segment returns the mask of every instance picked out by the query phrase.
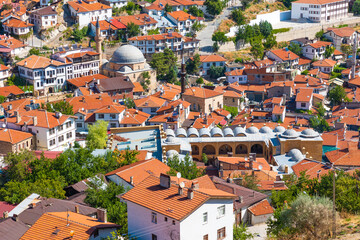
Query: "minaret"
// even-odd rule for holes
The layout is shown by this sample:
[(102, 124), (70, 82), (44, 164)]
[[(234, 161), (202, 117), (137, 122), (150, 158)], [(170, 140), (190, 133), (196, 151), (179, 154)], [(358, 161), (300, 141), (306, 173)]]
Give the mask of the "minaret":
[(355, 78), (356, 70), (356, 63), (357, 43), (358, 39), (357, 38), (357, 34), (356, 34), (354, 39), (353, 48), (352, 64), (351, 79), (354, 79)]
[(96, 46), (96, 52), (100, 54), (99, 55), (100, 64), (101, 66), (102, 58), (102, 46), (101, 48), (102, 39), (100, 31), (100, 28), (99, 19), (97, 19), (96, 28), (96, 34), (95, 38)]
[(180, 77), (181, 87), (181, 98), (183, 94), (184, 94), (185, 90), (186, 72), (185, 65), (185, 61), (183, 55), (182, 58), (181, 70), (180, 74), (181, 78)]

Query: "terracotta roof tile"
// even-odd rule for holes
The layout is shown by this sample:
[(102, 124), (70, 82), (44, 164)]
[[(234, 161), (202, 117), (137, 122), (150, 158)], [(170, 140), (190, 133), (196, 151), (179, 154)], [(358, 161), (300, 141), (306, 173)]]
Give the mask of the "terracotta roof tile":
[(136, 25), (142, 26), (152, 24), (156, 24), (157, 22), (157, 21), (145, 13), (141, 14), (127, 16), (123, 16), (115, 17), (113, 18), (115, 19), (122, 23), (126, 26), (130, 23), (134, 23)]
[(213, 90), (208, 89), (199, 87), (192, 87), (191, 89), (189, 88), (186, 89), (184, 95), (185, 96), (193, 96), (199, 98), (210, 98), (224, 94)]
[(202, 205), (207, 201), (213, 198), (234, 199), (235, 195), (216, 189), (201, 189), (194, 190), (194, 195), (192, 199), (188, 199), (187, 196), (188, 189), (184, 187), (183, 195), (178, 195), (178, 186), (171, 184), (170, 188), (165, 188), (160, 185), (160, 179), (154, 176), (150, 176), (137, 186), (126, 193), (122, 197), (125, 201), (129, 201), (177, 220), (181, 221)]
[(114, 104), (111, 97), (106, 93), (102, 93), (104, 94), (95, 94), (84, 96), (80, 96), (71, 98), (67, 98), (66, 101), (70, 103), (73, 107), (73, 109), (74, 113), (78, 112), (78, 111), (83, 109), (86, 110), (95, 110), (105, 106), (112, 105)]
[(15, 49), (24, 47), (27, 46), (20, 41), (12, 37), (4, 37), (6, 38), (1, 38), (0, 41), (0, 45), (4, 48)]
[(271, 206), (267, 200), (268, 199), (265, 199), (255, 204), (248, 208), (248, 209), (253, 215), (258, 216), (269, 214), (271, 214), (275, 211), (274, 210)]
[(271, 52), (282, 60), (285, 61), (299, 59), (299, 56), (289, 50), (281, 49), (277, 49), (275, 50), (271, 50)]
[(51, 65), (58, 66), (65, 65), (65, 63), (40, 56), (32, 55), (16, 63), (17, 66), (21, 66), (31, 69), (47, 68), (46, 67)]
[(120, 122), (120, 124), (142, 125), (151, 115), (138, 110), (132, 109), (127, 109), (125, 114), (123, 118)]
[(304, 4), (302, 3), (308, 4), (321, 5), (331, 3), (342, 1), (343, 0), (298, 0), (293, 3), (300, 3)]
[(195, 20), (196, 20), (196, 17), (193, 16), (183, 11), (173, 11), (175, 12), (171, 12), (167, 13), (168, 15), (172, 17), (178, 21)]
[(24, 91), (23, 91), (18, 87), (14, 85), (10, 86), (8, 86), (2, 87), (0, 89), (0, 96), (9, 97), (7, 96), (14, 95), (19, 95), (24, 94)]
[(77, 78), (69, 79), (66, 81), (77, 87), (83, 87), (87, 84), (85, 83), (89, 83), (95, 79), (104, 79), (108, 78), (107, 76), (100, 74), (94, 74), (96, 75), (85, 76)]
[(138, 36), (134, 37), (128, 39), (128, 41), (142, 41), (147, 40), (145, 41), (152, 40), (164, 40), (178, 38), (182, 38), (184, 37), (180, 34), (176, 32), (172, 32), (174, 33), (167, 33), (151, 35)]
[(325, 59), (323, 60), (319, 60), (312, 63), (313, 66), (322, 67), (334, 67), (336, 65), (336, 61), (329, 59)]
[(320, 177), (327, 174), (331, 171), (331, 168), (329, 167), (325, 164), (317, 161), (306, 159), (305, 159), (301, 161), (292, 166), (294, 173), (297, 177), (301, 177), (300, 176), (303, 171), (311, 179)]
[(309, 44), (310, 46), (316, 49), (318, 48), (325, 47), (332, 45), (332, 43), (330, 42), (321, 41), (317, 41), (317, 42)]
[(278, 115), (282, 115), (284, 113), (285, 107), (286, 106), (275, 105), (272, 111), (273, 114)]
[(144, 90), (140, 83), (138, 82), (133, 82), (134, 86), (133, 92), (135, 93), (144, 92)]
[(15, 28), (23, 28), (30, 27), (34, 26), (34, 25), (23, 21), (15, 18), (12, 18), (8, 20), (4, 22), (3, 21), (3, 25), (8, 27)]
[(149, 96), (147, 97), (134, 100), (134, 102), (137, 108), (149, 107), (158, 108), (162, 107), (166, 102), (166, 100), (157, 97), (151, 96)]
[(211, 54), (213, 55), (201, 55), (200, 57), (200, 61), (203, 62), (226, 62), (226, 59), (225, 58), (221, 56), (216, 54)]
[(299, 102), (310, 102), (312, 98), (313, 93), (313, 89), (311, 88), (300, 88), (296, 96), (296, 100), (294, 101)]
[(349, 37), (356, 31), (353, 28), (349, 27), (344, 27), (340, 28), (328, 28), (327, 31), (331, 31), (336, 35), (342, 37)]
[(82, 0), (80, 4), (78, 1), (71, 1), (67, 2), (75, 11), (79, 13), (96, 11), (108, 9), (111, 9), (111, 7), (107, 5), (97, 2), (96, 2), (89, 4), (83, 1)]
[(15, 144), (30, 138), (34, 136), (30, 133), (16, 130), (10, 129), (0, 129), (0, 140), (1, 142), (5, 142), (13, 144)]

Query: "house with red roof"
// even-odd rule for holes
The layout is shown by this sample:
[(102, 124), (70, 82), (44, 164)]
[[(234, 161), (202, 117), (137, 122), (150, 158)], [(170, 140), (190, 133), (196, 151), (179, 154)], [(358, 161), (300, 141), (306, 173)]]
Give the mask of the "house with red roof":
[(177, 28), (178, 31), (183, 35), (190, 32), (191, 30), (192, 25), (197, 21), (201, 23), (203, 22), (203, 19), (200, 20), (199, 18), (193, 16), (188, 13), (185, 12), (181, 10), (179, 11), (169, 12), (167, 13), (167, 17), (173, 22), (176, 24)]
[(202, 112), (206, 114), (210, 113), (214, 110), (219, 108), (223, 108), (223, 93), (208, 89), (199, 87), (192, 87), (186, 89), (184, 94), (183, 95), (183, 99), (191, 104), (191, 110), (194, 111)]
[(2, 128), (4, 129), (0, 129), (0, 155), (6, 155), (9, 153), (17, 153), (26, 150), (33, 150), (35, 146), (35, 140), (34, 135), (28, 132), (25, 132), (12, 129)]
[(14, 17), (11, 17), (6, 20), (7, 21), (2, 22), (2, 25), (4, 29), (4, 32), (10, 35), (13, 35), (22, 36), (30, 33), (33, 28), (34, 25), (25, 21), (23, 21), (19, 19)]
[(312, 108), (313, 96), (313, 89), (311, 88), (299, 88), (297, 93), (296, 96), (295, 103), (296, 101), (296, 109), (309, 110)]
[(323, 59), (325, 60), (321, 60), (313, 62), (312, 65), (315, 68), (319, 69), (321, 72), (329, 74), (333, 71), (334, 68), (337, 63), (337, 62), (331, 59)]
[(353, 45), (355, 37), (358, 36), (358, 42), (359, 40), (359, 33), (354, 29), (350, 27), (343, 27), (341, 28), (328, 28), (324, 34), (324, 38), (325, 37), (331, 41), (336, 49), (339, 50), (341, 49), (341, 45), (344, 44)]
[(134, 100), (135, 106), (135, 108), (141, 111), (151, 115), (153, 116), (157, 114), (155, 113), (162, 107), (166, 105), (167, 101), (167, 100), (158, 97), (152, 96), (148, 96), (146, 97), (145, 97), (137, 99)]
[(271, 50), (266, 52), (266, 56), (272, 60), (287, 64), (289, 68), (293, 68), (297, 66), (299, 62), (299, 56), (294, 53), (286, 48), (284, 49), (279, 49)]
[(315, 59), (317, 60), (321, 60), (325, 59), (325, 51), (327, 47), (331, 47), (333, 43), (329, 42), (321, 41), (317, 41), (306, 45), (302, 47), (302, 50), (303, 56), (311, 60)]
[[(125, 30), (126, 28), (126, 26), (122, 23), (117, 20), (118, 19), (112, 18), (110, 19), (108, 19), (99, 21), (100, 31), (100, 35), (103, 37), (109, 38), (113, 38), (114, 39), (118, 37), (118, 31), (121, 30)], [(95, 36), (96, 34), (96, 27), (97, 21), (93, 21), (90, 25), (91, 31), (91, 35)]]
[(148, 29), (149, 30), (153, 30), (157, 28), (158, 22), (153, 18), (146, 13), (143, 13), (139, 14), (126, 16), (122, 16), (114, 17), (112, 18), (115, 19), (121, 23), (126, 26), (131, 23), (135, 24), (135, 25), (139, 26), (140, 29), (142, 34), (147, 34)]
[(200, 66), (200, 75), (207, 75), (209, 74), (208, 70), (212, 67), (210, 66), (219, 67), (224, 67), (226, 62), (226, 60), (225, 58), (221, 56), (216, 54), (211, 54), (213, 55), (201, 55), (200, 58), (201, 65)]

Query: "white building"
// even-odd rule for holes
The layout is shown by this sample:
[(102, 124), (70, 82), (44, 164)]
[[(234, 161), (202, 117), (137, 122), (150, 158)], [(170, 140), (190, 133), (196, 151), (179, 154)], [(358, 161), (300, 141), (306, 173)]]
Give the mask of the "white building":
[(323, 23), (324, 22), (342, 19), (347, 17), (348, 13), (348, 1), (344, 0), (300, 0), (292, 2), (291, 15), (291, 19), (298, 19), (305, 18), (309, 19), (314, 22), (319, 22)]
[(35, 10), (31, 12), (30, 13), (30, 23), (34, 24), (34, 27), (36, 31), (44, 30), (45, 29), (56, 26), (58, 22), (57, 17), (57, 13), (54, 9), (54, 7), (50, 6)]
[(244, 69), (236, 69), (225, 73), (226, 77), (226, 80), (230, 83), (235, 83), (243, 84), (247, 83), (247, 76), (244, 71)]
[(15, 111), (13, 115), (9, 115), (4, 119), (0, 120), (9, 128), (32, 133), (36, 136), (36, 140), (35, 145), (37, 150), (52, 151), (62, 151), (74, 145), (75, 139), (75, 129), (74, 118), (73, 116), (63, 115), (58, 112), (54, 113), (48, 112), (45, 110), (31, 110), (29, 111)]
[(165, 48), (168, 48), (178, 55), (182, 52), (192, 54), (199, 48), (199, 44), (200, 40), (193, 38), (185, 37), (180, 34), (176, 32), (170, 32), (170, 33), (142, 36), (133, 37), (128, 39), (130, 45), (136, 46), (145, 55), (150, 55), (154, 53), (163, 52)]
[(299, 56), (287, 49), (276, 49), (274, 50), (268, 51), (266, 52), (266, 56), (270, 59), (277, 62), (286, 63), (289, 68), (293, 68), (297, 66), (299, 62)]
[(356, 34), (358, 37), (358, 41), (360, 41), (360, 37), (359, 33), (352, 28), (348, 27), (344, 27), (342, 28), (328, 28), (326, 33), (324, 35), (327, 39), (331, 40), (334, 46), (337, 50), (340, 50), (341, 49), (341, 45), (344, 44), (353, 45)]
[(296, 109), (309, 110), (311, 110), (312, 106), (313, 98), (313, 89), (311, 88), (300, 88), (297, 93), (295, 101), (296, 103)]
[(8, 34), (12, 35), (16, 35), (20, 36), (21, 35), (25, 35), (31, 32), (33, 28), (33, 24), (23, 21), (13, 17), (11, 17), (5, 21), (2, 21), (2, 25), (5, 33)]
[(167, 15), (168, 18), (177, 25), (177, 29), (180, 34), (185, 35), (185, 34), (190, 32), (191, 30), (192, 25), (199, 19), (183, 11), (176, 11), (174, 12), (168, 12)]
[(319, 69), (321, 72), (329, 74), (332, 72), (337, 62), (331, 59), (323, 59), (325, 60), (321, 60), (313, 62), (312, 65), (315, 68)]
[(40, 56), (33, 55), (26, 58), (16, 64), (19, 70), (19, 75), (30, 83), (34, 85), (34, 91), (42, 95), (60, 90), (64, 87), (67, 79), (67, 75), (66, 68), (71, 66), (71, 64), (68, 64)]
[(125, 16), (120, 16), (112, 18), (115, 19), (121, 23), (126, 26), (131, 23), (135, 24), (135, 25), (139, 26), (140, 30), (140, 32), (144, 35), (146, 35), (148, 30), (154, 30), (158, 28), (158, 22), (153, 18), (146, 13), (142, 13), (140, 14)]
[(229, 240), (233, 240), (233, 226), (234, 222), (233, 207), (233, 202), (235, 195), (216, 189), (211, 189), (199, 188), (198, 183), (193, 182), (191, 186), (183, 188), (171, 183), (170, 176), (161, 174), (159, 178), (154, 176), (150, 176), (122, 196), (122, 200), (126, 201), (128, 214), (128, 234), (132, 237), (142, 240), (166, 240), (170, 239), (189, 240), (218, 239)]
[(9, 67), (6, 66), (2, 64), (0, 64), (0, 87), (4, 87), (4, 82), (8, 79), (9, 75)]
[(71, 15), (75, 20), (76, 23), (79, 24), (79, 28), (84, 28), (82, 27), (88, 26), (88, 24), (94, 21), (99, 20), (99, 21), (109, 19), (112, 17), (112, 7), (101, 3), (95, 2), (85, 1), (80, 0), (78, 1), (69, 1), (68, 4)]
[(69, 79), (92, 75), (99, 74), (100, 60), (100, 54), (96, 52), (91, 48), (79, 48), (66, 51), (62, 51), (54, 54), (50, 57), (57, 61), (64, 63), (71, 63), (67, 67), (67, 74), (68, 78), (65, 80)]
[(100, 0), (100, 2), (105, 3), (103, 4), (108, 5), (112, 7), (113, 8), (120, 8), (128, 4), (126, 3), (129, 1), (125, 0)]
[(208, 71), (211, 67), (211, 66), (218, 67), (225, 67), (226, 59), (223, 57), (216, 54), (212, 54), (214, 55), (204, 55), (200, 56), (200, 63), (201, 61), (200, 70), (200, 75), (207, 75), (209, 74)]
[(302, 47), (302, 50), (303, 56), (307, 58), (313, 60), (311, 59), (320, 60), (325, 59), (325, 52), (326, 48), (332, 46), (332, 45), (330, 42), (318, 41), (317, 42), (306, 45)]

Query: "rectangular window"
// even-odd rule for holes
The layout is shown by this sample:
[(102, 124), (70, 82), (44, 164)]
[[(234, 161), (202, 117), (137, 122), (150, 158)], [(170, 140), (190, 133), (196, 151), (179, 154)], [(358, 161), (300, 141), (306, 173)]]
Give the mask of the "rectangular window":
[(225, 238), (226, 236), (226, 231), (224, 226), (223, 228), (219, 229), (218, 228), (217, 235), (217, 239), (220, 240)]
[(152, 235), (152, 240), (157, 240), (157, 235), (153, 234)]
[(112, 128), (116, 128), (116, 123), (111, 123), (110, 126)]
[(77, 123), (77, 128), (82, 128), (82, 123)]
[(156, 213), (152, 213), (152, 218), (151, 219), (152, 223), (158, 224), (157, 223), (157, 214)]
[(98, 118), (100, 119), (104, 119), (104, 114), (98, 114)]
[(110, 118), (112, 119), (116, 119), (116, 115), (114, 114), (110, 114)]
[(219, 206), (217, 209), (218, 214), (218, 218), (220, 218), (224, 216), (225, 214), (225, 205), (221, 205), (223, 206)]
[(208, 234), (207, 234), (203, 236), (203, 240), (208, 240)]
[(306, 103), (301, 103), (301, 107), (306, 107)]
[(203, 224), (206, 224), (208, 221), (208, 213), (206, 212), (204, 213), (203, 214)]

